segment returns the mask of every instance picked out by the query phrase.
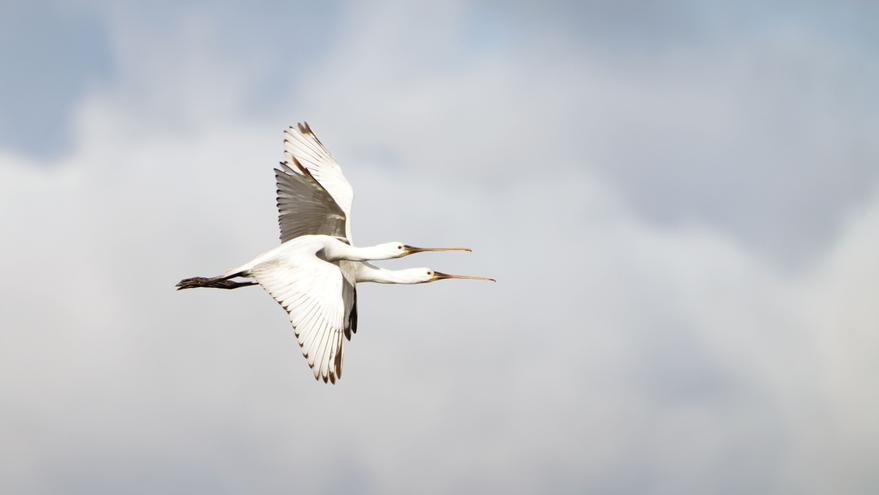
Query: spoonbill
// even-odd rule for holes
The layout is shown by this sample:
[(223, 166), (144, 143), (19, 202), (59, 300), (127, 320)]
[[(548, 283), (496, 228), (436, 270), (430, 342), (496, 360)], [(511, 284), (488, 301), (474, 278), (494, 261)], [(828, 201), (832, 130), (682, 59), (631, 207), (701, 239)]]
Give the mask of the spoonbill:
[(305, 122), (284, 130), (284, 160), (275, 171), (281, 245), (217, 277), (194, 277), (181, 280), (176, 286), (178, 290), (202, 287), (231, 289), (260, 284), (287, 312), (300, 348), (316, 379), (334, 383), (341, 378), (344, 344), (357, 329), (357, 305), (356, 282), (369, 282), (389, 284), (418, 284), (450, 279), (495, 280), (488, 277), (446, 274), (425, 267), (396, 270), (382, 269), (367, 261), (400, 258), (416, 253), (436, 251), (471, 251), (467, 248), (422, 248), (394, 241), (367, 247), (352, 246), (350, 224), (353, 190), (337, 162)]

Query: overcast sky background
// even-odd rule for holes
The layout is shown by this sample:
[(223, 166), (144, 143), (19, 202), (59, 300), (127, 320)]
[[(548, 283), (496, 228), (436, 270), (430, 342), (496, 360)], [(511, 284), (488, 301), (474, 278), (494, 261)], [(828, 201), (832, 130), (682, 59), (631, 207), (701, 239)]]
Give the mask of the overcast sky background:
[[(879, 9), (870, 2), (482, 2), (151, 2), (0, 1), (0, 425), (0, 493), (584, 493), (609, 494), (752, 493), (870, 493), (879, 491), (879, 291), (879, 57)], [(364, 286), (359, 292), (360, 331), (346, 349), (345, 377), (336, 387), (314, 383), (279, 306), (260, 290), (174, 292), (173, 284), (184, 276), (216, 274), (276, 245), (273, 168), (281, 155), (281, 128), (307, 119), (344, 167), (355, 188), (354, 239), (360, 245), (396, 240), (419, 245), (469, 245), (474, 253), (422, 255), (384, 264), (390, 267), (428, 266), (447, 272), (494, 275), (498, 284), (444, 282), (416, 287)]]

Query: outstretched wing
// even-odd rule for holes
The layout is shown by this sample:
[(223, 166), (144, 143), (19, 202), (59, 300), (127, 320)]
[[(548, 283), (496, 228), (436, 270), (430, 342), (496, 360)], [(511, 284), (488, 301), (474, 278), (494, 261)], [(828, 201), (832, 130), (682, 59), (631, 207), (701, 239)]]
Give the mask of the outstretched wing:
[(285, 162), (292, 169), (294, 159), (298, 160), (326, 190), (344, 213), (346, 220), (345, 237), (351, 241), (350, 228), (351, 209), (353, 200), (353, 191), (352, 187), (344, 175), (340, 166), (314, 133), (307, 123), (300, 123), (287, 129), (284, 132)]
[(320, 185), (308, 170), (293, 158), (292, 164), (297, 170), (282, 161), (280, 169), (275, 169), (277, 192), (277, 202), (281, 243), (302, 235), (314, 235), (318, 234), (339, 237), (346, 237), (346, 216), (324, 187)]
[(251, 271), (253, 278), (285, 309), (293, 326), (295, 335), (309, 366), (313, 371), (315, 378), (334, 383), (341, 377), (344, 339), (350, 325), (353, 305), (353, 289), (343, 275), (338, 265), (324, 261), (315, 256), (298, 259), (294, 263), (276, 260), (255, 266)]

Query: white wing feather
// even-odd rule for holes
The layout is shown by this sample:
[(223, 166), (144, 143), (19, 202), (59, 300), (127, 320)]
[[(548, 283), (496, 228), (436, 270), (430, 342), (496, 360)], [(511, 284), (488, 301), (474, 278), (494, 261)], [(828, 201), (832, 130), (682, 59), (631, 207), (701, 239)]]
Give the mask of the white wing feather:
[(334, 382), (341, 377), (344, 339), (347, 315), (353, 301), (346, 300), (348, 292), (344, 290), (345, 281), (339, 266), (308, 255), (292, 260), (275, 260), (257, 265), (250, 272), (253, 278), (285, 309), (293, 326), (295, 335), (302, 351), (316, 378)]
[[(344, 213), (324, 187), (320, 185), (307, 169), (292, 168), (283, 162), (280, 169), (275, 169), (277, 192), (277, 204), (281, 243), (297, 237), (310, 234), (342, 237), (346, 235), (346, 219)], [(294, 159), (294, 163), (302, 164)]]
[(307, 123), (303, 123), (290, 127), (284, 131), (285, 160), (290, 168), (295, 169), (292, 158), (295, 157), (327, 191), (345, 214), (347, 239), (351, 240), (350, 226), (351, 222), (351, 211), (353, 200), (353, 188), (344, 175), (340, 166), (316, 136)]

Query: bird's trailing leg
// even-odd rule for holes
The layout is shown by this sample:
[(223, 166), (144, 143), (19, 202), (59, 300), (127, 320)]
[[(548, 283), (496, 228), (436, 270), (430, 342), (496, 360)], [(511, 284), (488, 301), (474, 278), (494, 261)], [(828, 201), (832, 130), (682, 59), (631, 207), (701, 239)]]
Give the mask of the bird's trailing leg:
[(230, 289), (235, 289), (246, 286), (257, 285), (257, 283), (252, 281), (240, 282), (229, 280), (239, 274), (230, 276), (206, 277), (195, 277), (184, 279), (177, 283), (177, 290), (196, 288), (202, 287), (207, 288)]

